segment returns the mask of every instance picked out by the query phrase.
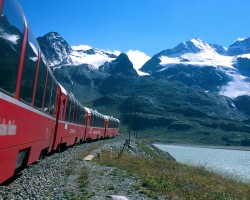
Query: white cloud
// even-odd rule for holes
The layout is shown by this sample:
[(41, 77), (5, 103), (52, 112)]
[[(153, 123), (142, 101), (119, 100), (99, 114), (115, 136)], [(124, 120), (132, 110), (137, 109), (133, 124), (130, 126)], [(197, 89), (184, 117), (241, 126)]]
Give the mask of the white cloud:
[(88, 45), (80, 45), (76, 46), (72, 46), (70, 47), (74, 50), (82, 50), (86, 51), (87, 50), (92, 49), (92, 47)]
[(147, 75), (147, 73), (142, 72), (139, 70), (151, 57), (142, 52), (138, 50), (129, 50), (129, 51), (125, 53), (127, 54), (131, 62), (132, 62), (135, 69), (139, 75)]

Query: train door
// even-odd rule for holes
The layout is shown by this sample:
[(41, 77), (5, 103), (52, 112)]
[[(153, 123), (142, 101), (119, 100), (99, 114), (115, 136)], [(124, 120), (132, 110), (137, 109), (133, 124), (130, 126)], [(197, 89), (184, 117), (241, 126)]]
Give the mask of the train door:
[(108, 117), (106, 116), (104, 116), (104, 138), (108, 137), (107, 136), (108, 120)]
[(90, 137), (90, 126), (91, 114), (89, 109), (85, 108), (86, 112), (86, 114), (85, 119), (86, 117), (85, 122), (85, 127), (86, 125), (85, 132), (84, 141), (88, 140)]
[(59, 85), (57, 88), (58, 98), (57, 106), (56, 119), (56, 123), (54, 132), (53, 147), (54, 151), (56, 149), (58, 144), (60, 144), (60, 139), (61, 137), (59, 129), (59, 125), (60, 125), (64, 124), (64, 126), (67, 126), (65, 122), (65, 125), (63, 122), (65, 121), (66, 114), (67, 96), (63, 91), (65, 90)]

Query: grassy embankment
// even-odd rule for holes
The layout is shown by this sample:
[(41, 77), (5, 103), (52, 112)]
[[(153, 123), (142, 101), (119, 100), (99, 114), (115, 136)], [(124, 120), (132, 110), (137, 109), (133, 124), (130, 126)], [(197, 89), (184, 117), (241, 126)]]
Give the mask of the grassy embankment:
[(110, 166), (114, 166), (121, 169), (128, 171), (141, 180), (141, 184), (137, 189), (142, 193), (144, 193), (153, 198), (157, 199), (158, 196), (164, 196), (170, 199), (210, 199), (233, 200), (240, 199), (238, 200), (250, 199), (250, 184), (240, 183), (230, 179), (222, 177), (222, 176), (211, 172), (201, 167), (193, 167), (178, 163), (178, 162), (164, 158), (158, 154), (149, 147), (140, 142), (139, 147), (148, 154), (151, 158), (139, 156), (133, 156), (128, 154), (124, 154), (118, 159), (118, 152), (112, 151), (103, 151), (100, 158), (95, 161), (99, 163)]

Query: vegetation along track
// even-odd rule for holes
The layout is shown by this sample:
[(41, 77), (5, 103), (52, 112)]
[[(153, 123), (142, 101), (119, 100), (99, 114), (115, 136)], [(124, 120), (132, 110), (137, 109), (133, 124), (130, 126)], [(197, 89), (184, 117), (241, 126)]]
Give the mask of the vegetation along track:
[[(120, 154), (123, 146), (128, 136), (122, 135), (113, 139), (103, 140), (76, 146), (60, 153), (56, 153), (42, 160), (22, 171), (19, 177), (7, 186), (0, 186), (0, 199), (72, 199), (90, 199), (94, 200), (99, 199), (115, 199), (115, 196), (120, 196), (131, 200), (142, 199), (239, 199), (250, 199), (250, 185), (237, 182), (220, 176), (210, 172), (201, 167), (191, 167), (177, 163), (169, 154), (161, 152), (155, 148), (148, 142), (141, 140), (133, 140), (129, 147), (124, 147), (124, 152)], [(96, 156), (93, 161), (84, 161), (84, 157), (90, 154), (100, 155), (100, 157)]]

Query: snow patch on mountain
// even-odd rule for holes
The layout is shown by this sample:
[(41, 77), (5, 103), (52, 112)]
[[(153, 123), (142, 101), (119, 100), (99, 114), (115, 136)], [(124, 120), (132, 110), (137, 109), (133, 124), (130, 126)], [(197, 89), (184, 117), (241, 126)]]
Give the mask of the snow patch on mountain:
[[(233, 65), (235, 61), (235, 58), (230, 56), (219, 55), (218, 53), (211, 51), (207, 51), (209, 52), (193, 53), (187, 53), (182, 55), (178, 57), (175, 57), (161, 56), (160, 59), (161, 60), (160, 65), (164, 66), (176, 64), (190, 65), (201, 66), (214, 66), (214, 67), (218, 66), (222, 66), (230, 68), (233, 68)], [(165, 69), (160, 69), (163, 70)]]
[(111, 58), (108, 54), (103, 51), (96, 49), (91, 49), (92, 51), (92, 53), (87, 52), (89, 51), (80, 50), (74, 51), (70, 54), (70, 58), (72, 59), (73, 63), (73, 65), (85, 64), (89, 64), (95, 66), (93, 67), (97, 68), (102, 65), (106, 62), (110, 62), (117, 58), (113, 56)]
[(247, 38), (237, 38), (236, 42), (237, 41), (243, 41)]
[(177, 64), (188, 65), (193, 65), (202, 67), (203, 66), (215, 66), (213, 67), (221, 66), (230, 68), (234, 68), (233, 65), (235, 62), (235, 57), (231, 56), (222, 55), (218, 53), (217, 53), (216, 49), (200, 40), (201, 39), (192, 39), (186, 43), (182, 43), (185, 45), (185, 49), (187, 53), (183, 53), (183, 50), (180, 49), (180, 53), (169, 55), (168, 56), (162, 55), (162, 56), (158, 58), (161, 60), (160, 65), (165, 67), (160, 69), (160, 71), (164, 71), (166, 69), (170, 66), (177, 65)]
[(142, 52), (138, 50), (129, 50), (129, 51), (125, 53), (127, 54), (130, 60), (133, 64), (134, 69), (137, 71), (138, 75), (142, 76), (144, 75), (148, 75), (150, 74), (140, 71), (140, 69), (151, 57)]
[(76, 46), (72, 46), (70, 47), (74, 50), (81, 50), (85, 51), (91, 49), (92, 49), (92, 47), (88, 45), (80, 45)]
[(15, 45), (17, 45), (17, 40), (21, 38), (18, 36), (19, 35), (5, 33), (3, 30), (3, 29), (0, 28), (0, 38), (3, 39), (7, 40), (14, 44)]
[(74, 50), (73, 51), (70, 55), (71, 58), (73, 62), (73, 65), (85, 64), (89, 64), (93, 66), (97, 69), (98, 68), (106, 62), (110, 62), (116, 59), (121, 53), (121, 52), (116, 50), (116, 51), (113, 52), (109, 50), (100, 50), (92, 47), (88, 45), (80, 45), (76, 46), (72, 46), (70, 47)]
[(110, 54), (113, 54), (117, 56), (117, 57), (122, 53), (118, 50), (116, 50), (112, 52), (112, 51), (107, 50), (106, 52)]
[(248, 82), (247, 81), (247, 77), (241, 75), (237, 73), (231, 75), (233, 79), (232, 81), (228, 83), (224, 86), (222, 87), (220, 92), (219, 93), (219, 94), (230, 97), (231, 98), (236, 98), (238, 96), (245, 95), (249, 95), (250, 97), (250, 92), (249, 87), (250, 89), (250, 83)]
[(244, 54), (237, 56), (237, 58), (246, 58), (250, 59), (250, 54)]

